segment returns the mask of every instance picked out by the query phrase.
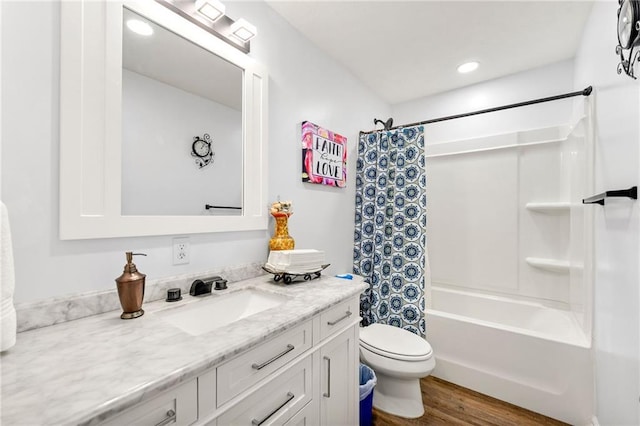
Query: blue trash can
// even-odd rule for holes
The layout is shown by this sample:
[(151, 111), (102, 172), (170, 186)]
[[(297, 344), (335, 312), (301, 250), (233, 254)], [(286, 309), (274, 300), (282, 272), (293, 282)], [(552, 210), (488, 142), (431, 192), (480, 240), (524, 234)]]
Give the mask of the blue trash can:
[(363, 364), (360, 364), (359, 369), (359, 379), (360, 419), (359, 426), (372, 426), (372, 411), (373, 393), (377, 380), (374, 371), (369, 367)]

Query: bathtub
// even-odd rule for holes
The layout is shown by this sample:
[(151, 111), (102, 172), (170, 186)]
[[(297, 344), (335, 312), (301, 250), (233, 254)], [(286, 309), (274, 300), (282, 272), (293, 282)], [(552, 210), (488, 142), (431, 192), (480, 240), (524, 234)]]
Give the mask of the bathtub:
[(593, 389), (590, 342), (571, 312), (547, 307), (537, 303), (444, 288), (432, 287), (426, 314), (427, 339), (433, 348), (437, 362), (433, 375), (442, 379), (574, 425), (591, 425)]

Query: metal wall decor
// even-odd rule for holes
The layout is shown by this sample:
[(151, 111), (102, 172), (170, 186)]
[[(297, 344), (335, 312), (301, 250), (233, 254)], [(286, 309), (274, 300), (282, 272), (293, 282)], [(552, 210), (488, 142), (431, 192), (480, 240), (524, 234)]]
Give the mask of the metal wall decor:
[(635, 80), (635, 67), (640, 60), (640, 0), (619, 0), (620, 6), (617, 13), (617, 30), (619, 43), (616, 47), (616, 54), (620, 55), (620, 61), (617, 68), (618, 75), (623, 72)]
[(210, 135), (205, 133), (202, 138), (195, 136), (192, 145), (191, 157), (192, 156), (196, 158), (195, 163), (201, 168), (213, 163), (213, 159), (215, 155), (213, 151)]

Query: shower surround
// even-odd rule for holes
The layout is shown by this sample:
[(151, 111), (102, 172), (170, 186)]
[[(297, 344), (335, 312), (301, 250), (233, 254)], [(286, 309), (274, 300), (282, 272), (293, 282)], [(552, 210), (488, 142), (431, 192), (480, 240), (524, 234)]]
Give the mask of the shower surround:
[(572, 124), (427, 145), (427, 229), (431, 274), (427, 289), (426, 335), (437, 357), (436, 376), (572, 424), (586, 424), (591, 419), (593, 387), (591, 358), (592, 254), (592, 211), (581, 204), (581, 197), (592, 192), (593, 143), (590, 120), (583, 118)]

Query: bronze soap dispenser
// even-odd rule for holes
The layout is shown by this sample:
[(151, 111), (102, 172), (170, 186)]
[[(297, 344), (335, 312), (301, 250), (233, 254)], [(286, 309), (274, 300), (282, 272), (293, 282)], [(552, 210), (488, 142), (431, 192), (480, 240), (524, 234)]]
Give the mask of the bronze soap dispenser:
[(145, 279), (146, 275), (138, 272), (136, 266), (132, 261), (133, 255), (141, 255), (146, 256), (146, 254), (138, 253), (126, 252), (126, 257), (127, 263), (121, 276), (116, 279), (118, 293), (123, 312), (120, 317), (123, 319), (131, 319), (139, 317), (143, 315), (142, 305), (144, 296), (145, 284)]

